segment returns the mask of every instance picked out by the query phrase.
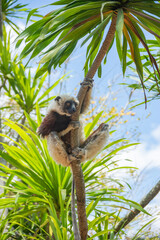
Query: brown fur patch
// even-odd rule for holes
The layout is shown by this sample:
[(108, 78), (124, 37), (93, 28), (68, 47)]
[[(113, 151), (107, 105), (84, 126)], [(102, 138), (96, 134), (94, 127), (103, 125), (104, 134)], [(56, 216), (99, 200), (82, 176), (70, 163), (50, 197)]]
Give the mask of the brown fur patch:
[(43, 120), (39, 128), (38, 129), (37, 133), (44, 138), (44, 137), (49, 135), (49, 134), (52, 130), (54, 126), (56, 120), (54, 114), (54, 112), (50, 111), (52, 112), (49, 112)]

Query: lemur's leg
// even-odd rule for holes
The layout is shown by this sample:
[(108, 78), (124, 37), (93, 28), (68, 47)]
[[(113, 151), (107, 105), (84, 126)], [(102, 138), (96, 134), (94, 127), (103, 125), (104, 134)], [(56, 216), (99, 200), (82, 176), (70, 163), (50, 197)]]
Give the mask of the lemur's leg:
[(61, 137), (65, 135), (70, 131), (72, 130), (80, 127), (80, 122), (78, 121), (71, 121), (66, 129), (62, 131), (59, 133), (58, 134), (59, 137)]
[(109, 128), (108, 124), (103, 123), (88, 137), (80, 147), (73, 150), (72, 153), (77, 156), (81, 158), (81, 162), (85, 161), (86, 160), (90, 160), (96, 156), (104, 146), (107, 140), (109, 135), (109, 131), (108, 128)]
[(65, 144), (63, 142), (59, 137), (57, 133), (57, 132), (52, 131), (47, 137), (47, 143), (49, 152), (54, 161), (64, 166), (69, 166), (70, 163), (67, 152), (66, 153)]
[(80, 113), (85, 113), (87, 111), (90, 104), (91, 97), (93, 84), (93, 79), (89, 78), (85, 78), (85, 79), (81, 84), (84, 88), (88, 88), (87, 91), (86, 95), (82, 104), (81, 111)]

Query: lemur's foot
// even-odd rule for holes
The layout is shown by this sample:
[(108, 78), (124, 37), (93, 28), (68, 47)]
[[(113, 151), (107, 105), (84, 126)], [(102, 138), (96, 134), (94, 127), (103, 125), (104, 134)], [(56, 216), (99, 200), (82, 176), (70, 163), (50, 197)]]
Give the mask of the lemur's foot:
[(78, 121), (71, 121), (70, 124), (73, 129), (81, 128), (80, 127), (80, 122)]
[(87, 87), (92, 88), (93, 86), (93, 82), (94, 80), (90, 78), (85, 78), (85, 80), (80, 84), (84, 87)]
[(81, 158), (80, 159), (85, 155), (85, 150), (82, 148), (76, 147), (78, 148), (73, 149), (72, 151), (72, 155), (77, 158)]

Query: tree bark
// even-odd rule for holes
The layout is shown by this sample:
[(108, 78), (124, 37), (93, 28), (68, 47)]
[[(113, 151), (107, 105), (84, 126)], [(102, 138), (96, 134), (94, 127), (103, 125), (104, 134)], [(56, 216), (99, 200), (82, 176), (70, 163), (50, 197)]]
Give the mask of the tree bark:
[(71, 199), (71, 204), (72, 220), (73, 229), (75, 240), (80, 240), (79, 228), (78, 227), (76, 218), (75, 203), (75, 193), (74, 188), (75, 190), (74, 184), (74, 180), (72, 180), (72, 188), (71, 192), (72, 190)]
[[(81, 166), (80, 159), (74, 158), (76, 159), (72, 159), (71, 163), (71, 167), (73, 175), (73, 178), (75, 183), (77, 200), (77, 210), (78, 214), (79, 228), (81, 240), (86, 240), (87, 238), (88, 229), (86, 213), (85, 206), (85, 187), (83, 174)], [(114, 37), (116, 28), (116, 22), (117, 16), (113, 15), (112, 21), (106, 37), (101, 47), (101, 48), (94, 61), (86, 76), (86, 78), (93, 78), (104, 57), (106, 54)], [(82, 84), (77, 97), (79, 101), (79, 105), (78, 109), (75, 114), (74, 114), (72, 119), (73, 121), (77, 121), (79, 120), (79, 116), (81, 109), (82, 104), (88, 88), (84, 88)], [(79, 141), (78, 130), (72, 130), (71, 133), (71, 145), (72, 149), (79, 146)]]
[[(114, 233), (115, 234), (121, 229), (126, 227), (140, 212), (139, 210), (135, 209), (133, 211), (129, 212), (130, 213), (126, 215), (118, 224), (115, 228)], [(160, 189), (160, 180), (142, 200), (140, 203), (140, 204), (143, 208), (149, 204), (151, 200), (153, 200), (155, 196), (159, 193)], [(110, 238), (110, 233), (109, 236)]]
[(103, 59), (108, 51), (115, 34), (116, 26), (117, 15), (113, 15), (112, 21), (109, 29), (105, 39), (100, 50), (93, 63), (86, 76), (86, 78), (93, 78)]

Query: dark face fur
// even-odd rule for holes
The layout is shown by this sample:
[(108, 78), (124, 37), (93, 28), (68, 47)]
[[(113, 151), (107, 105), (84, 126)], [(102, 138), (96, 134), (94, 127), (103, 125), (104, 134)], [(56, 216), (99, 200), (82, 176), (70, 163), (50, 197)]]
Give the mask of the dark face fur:
[(76, 112), (78, 104), (79, 104), (78, 100), (76, 98), (68, 96), (69, 95), (63, 95), (61, 96), (57, 96), (54, 100), (56, 104), (54, 107), (54, 104), (52, 105), (50, 110), (51, 110), (55, 111), (54, 110), (61, 115), (65, 115), (70, 116), (74, 113)]
[(64, 108), (63, 109), (65, 113), (67, 113), (72, 114), (76, 112), (77, 103), (76, 102), (72, 100), (69, 100), (64, 103)]

